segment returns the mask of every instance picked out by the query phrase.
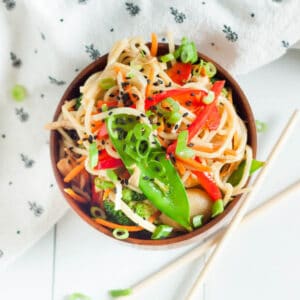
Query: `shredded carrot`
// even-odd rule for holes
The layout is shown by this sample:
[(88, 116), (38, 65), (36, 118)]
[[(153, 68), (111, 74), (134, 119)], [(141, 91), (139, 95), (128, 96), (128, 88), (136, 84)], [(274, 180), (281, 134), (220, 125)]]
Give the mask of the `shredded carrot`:
[(151, 224), (152, 223), (161, 215), (161, 212), (159, 211), (157, 211), (151, 215), (148, 220)]
[(237, 132), (235, 132), (233, 138), (233, 149), (236, 150), (238, 146), (239, 142), (239, 140)]
[(149, 83), (146, 87), (146, 92), (145, 90), (146, 98), (150, 96), (152, 86), (154, 78), (154, 68), (151, 67), (149, 75)]
[(156, 56), (157, 55), (158, 47), (158, 38), (156, 34), (154, 33), (152, 33), (151, 36), (151, 48), (150, 52), (152, 56)]
[(204, 77), (205, 75), (206, 77), (206, 71), (204, 67), (201, 67), (200, 71), (200, 75)]
[(186, 169), (183, 164), (183, 163), (178, 160), (176, 160), (176, 166), (181, 176), (185, 173)]
[(193, 159), (190, 159), (182, 158), (178, 156), (176, 156), (176, 160), (178, 160), (184, 164), (187, 168), (197, 170), (203, 172), (210, 172), (211, 170), (211, 168), (200, 163)]
[(212, 147), (210, 147), (198, 145), (196, 145), (192, 147), (192, 149), (198, 151), (211, 153), (217, 150), (219, 148), (215, 147), (210, 148)]
[(94, 221), (98, 224), (105, 226), (112, 229), (116, 229), (117, 228), (126, 230), (130, 232), (135, 232), (139, 231), (144, 230), (144, 228), (140, 226), (129, 226), (117, 224), (103, 219), (101, 218), (95, 218)]
[(99, 130), (103, 123), (102, 121), (94, 121), (91, 123), (92, 133), (98, 132), (97, 131)]
[(76, 163), (80, 163), (84, 161), (86, 158), (86, 156), (82, 156), (76, 160)]
[(84, 166), (84, 161), (82, 162), (71, 170), (65, 177), (64, 180), (64, 182), (68, 183), (69, 182), (74, 178), (84, 169), (85, 165)]
[(225, 155), (229, 155), (236, 156), (237, 155), (236, 151), (235, 151), (231, 149), (226, 149), (224, 152)]
[(111, 191), (110, 189), (106, 189), (104, 192), (103, 197), (104, 200), (108, 198), (109, 194)]
[(78, 202), (83, 203), (87, 203), (88, 201), (88, 200), (74, 192), (71, 188), (65, 188), (64, 191), (66, 193), (70, 196), (72, 196), (70, 197)]

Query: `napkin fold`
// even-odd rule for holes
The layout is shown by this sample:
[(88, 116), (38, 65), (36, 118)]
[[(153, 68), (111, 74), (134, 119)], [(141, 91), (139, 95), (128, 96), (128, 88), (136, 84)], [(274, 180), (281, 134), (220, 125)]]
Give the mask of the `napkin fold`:
[[(194, 40), (199, 50), (214, 59), (234, 74), (246, 73), (283, 55), (300, 37), (300, 2), (296, 0), (230, 0), (222, 1), (210, 0), (160, 1), (134, 0), (130, 1), (94, 0), (52, 1), (42, 0), (3, 0), (0, 4), (0, 161), (0, 270), (28, 248), (51, 228), (67, 210), (67, 205), (58, 190), (51, 170), (49, 154), (49, 134), (44, 128), (44, 124), (51, 120), (56, 106), (63, 92), (71, 81), (83, 67), (107, 52), (115, 41), (130, 36), (140, 35), (149, 41), (151, 32), (157, 32), (161, 41), (166, 41), (166, 31), (172, 31), (177, 42), (184, 36)], [(26, 87), (28, 97), (22, 102), (15, 102), (11, 96), (11, 89), (18, 83)]]

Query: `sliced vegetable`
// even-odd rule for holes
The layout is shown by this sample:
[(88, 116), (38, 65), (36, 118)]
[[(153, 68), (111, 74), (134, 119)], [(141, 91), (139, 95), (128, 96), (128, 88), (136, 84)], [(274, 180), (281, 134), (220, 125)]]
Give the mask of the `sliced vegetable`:
[(130, 226), (122, 225), (110, 222), (110, 221), (105, 220), (101, 218), (95, 218), (94, 221), (98, 224), (102, 225), (111, 229), (116, 229), (116, 228), (128, 230), (126, 231), (131, 232), (136, 232), (144, 230), (144, 228), (139, 226)]
[(106, 127), (106, 125), (107, 124), (103, 123), (100, 128), (97, 134), (97, 139), (101, 139), (107, 136), (108, 134)]
[(158, 39), (156, 34), (154, 33), (152, 33), (151, 36), (151, 47), (150, 52), (152, 56), (156, 56), (157, 55), (158, 47)]
[(126, 296), (130, 295), (132, 292), (133, 291), (129, 288), (127, 289), (123, 289), (111, 290), (110, 293), (111, 297), (115, 298), (119, 297)]
[(159, 239), (166, 238), (172, 233), (173, 229), (174, 228), (168, 225), (163, 225), (165, 224), (157, 226), (151, 237), (151, 239)]
[(101, 150), (98, 157), (98, 161), (97, 165), (95, 169), (97, 170), (104, 169), (113, 169), (118, 168), (123, 166), (122, 160), (121, 159), (117, 159), (113, 157), (110, 156), (106, 151), (107, 150)]
[(216, 75), (217, 71), (217, 70), (214, 64), (210, 62), (206, 62), (204, 65), (206, 75), (210, 78), (211, 78)]
[(174, 55), (176, 59), (180, 57), (181, 61), (184, 63), (189, 63), (187, 62), (194, 63), (198, 60), (198, 56), (196, 47), (194, 43), (195, 42), (190, 42), (185, 36), (182, 40), (181, 45), (175, 50)]
[(266, 131), (267, 129), (267, 123), (257, 120), (255, 121), (256, 125), (257, 132), (261, 133)]
[(207, 95), (204, 97), (203, 96), (203, 101), (205, 104), (209, 104), (213, 102), (215, 97), (214, 93), (213, 91), (209, 91)]
[[(189, 204), (185, 189), (173, 165), (166, 157), (164, 150), (157, 144), (150, 143), (150, 138), (151, 126), (149, 133), (146, 129), (141, 137), (135, 130), (136, 126), (140, 127), (139, 121), (135, 118), (129, 122), (130, 115), (113, 115), (106, 120), (107, 128), (110, 138), (114, 147), (120, 156), (127, 169), (132, 173), (134, 164), (140, 170), (139, 187), (150, 202), (159, 210), (189, 230), (191, 229), (189, 217)], [(117, 124), (116, 120), (121, 117), (128, 120), (124, 124)], [(159, 162), (159, 168), (154, 162)]]
[(112, 78), (104, 78), (100, 80), (99, 85), (101, 89), (106, 90), (107, 90), (116, 85), (116, 80)]
[(105, 212), (100, 208), (96, 206), (92, 206), (90, 209), (90, 213), (92, 217), (97, 218), (101, 218), (105, 219), (106, 217)]
[(131, 201), (138, 201), (145, 200), (146, 198), (144, 194), (141, 194), (134, 191), (128, 188), (123, 188), (122, 193), (122, 199), (127, 203)]
[[(120, 210), (115, 210), (115, 203), (109, 200), (104, 200), (103, 202), (103, 206), (106, 214), (109, 219), (114, 222), (117, 223), (115, 227), (113, 227), (114, 228), (121, 228), (129, 230), (128, 229), (128, 228), (119, 227), (121, 226), (118, 224), (125, 225), (133, 225), (134, 223)], [(112, 227), (108, 224), (108, 225), (104, 225), (106, 226), (112, 228)]]
[(98, 163), (98, 151), (97, 144), (98, 143), (94, 142), (89, 145), (89, 162), (90, 168), (94, 168)]
[(182, 131), (178, 134), (177, 144), (176, 147), (176, 152), (175, 150), (176, 155), (185, 158), (189, 158), (194, 157), (195, 154), (193, 150), (187, 147), (188, 131), (186, 130)]
[(197, 176), (199, 183), (202, 187), (207, 193), (213, 201), (217, 201), (218, 199), (222, 198), (222, 194), (220, 190), (209, 174), (207, 173), (195, 171), (191, 171)]
[(166, 63), (175, 59), (174, 55), (172, 53), (168, 53), (168, 54), (161, 56), (160, 59), (163, 63)]
[[(216, 104), (216, 102), (224, 86), (225, 82), (226, 81), (216, 81), (213, 85), (211, 89), (211, 91), (215, 93), (215, 98), (213, 102), (207, 105), (202, 109), (188, 129), (189, 134), (188, 138), (188, 142), (190, 142), (193, 137), (197, 135), (200, 130), (204, 127), (212, 112), (215, 108)], [(175, 142), (169, 146), (167, 150), (167, 153), (172, 153), (175, 151), (177, 142)]]
[(66, 188), (65, 187), (64, 192), (67, 194), (73, 199), (80, 203), (87, 203), (88, 201), (87, 199), (80, 195), (76, 193), (70, 188)]
[(88, 296), (81, 293), (74, 293), (68, 296), (68, 300), (90, 300), (92, 299)]
[[(233, 186), (234, 186), (238, 185), (243, 175), (246, 162), (244, 161), (242, 162), (241, 162), (237, 169), (232, 173), (228, 180), (229, 183)], [(264, 164), (264, 162), (253, 159), (251, 163), (250, 171), (250, 175), (251, 175), (256, 171), (261, 168)]]
[(169, 75), (168, 76), (172, 79), (172, 81), (180, 85), (182, 85), (186, 83), (189, 78), (191, 74), (192, 68), (192, 64), (188, 63), (183, 63), (177, 62), (170, 68), (165, 72)]
[(115, 228), (112, 233), (115, 238), (122, 240), (126, 239), (129, 237), (129, 233), (128, 230), (120, 228)]
[(212, 213), (211, 217), (213, 218), (221, 214), (224, 210), (224, 204), (222, 199), (220, 199), (216, 201), (213, 204), (212, 209)]
[(27, 94), (26, 89), (23, 85), (17, 84), (12, 88), (11, 93), (12, 96), (15, 101), (20, 102), (25, 99), (25, 98)]
[(198, 228), (202, 226), (203, 222), (203, 220), (204, 216), (202, 215), (197, 215), (192, 218), (192, 223), (194, 228)]
[(85, 168), (84, 161), (82, 162), (73, 168), (64, 178), (64, 182), (68, 183), (69, 182), (73, 179)]

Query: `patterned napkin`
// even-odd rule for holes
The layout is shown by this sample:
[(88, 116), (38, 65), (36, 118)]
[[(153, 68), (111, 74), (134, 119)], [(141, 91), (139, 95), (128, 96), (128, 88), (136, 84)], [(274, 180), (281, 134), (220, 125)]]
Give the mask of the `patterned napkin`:
[[(72, 79), (85, 66), (109, 50), (113, 42), (126, 36), (141, 35), (148, 41), (152, 31), (159, 33), (161, 41), (165, 41), (166, 31), (172, 31), (177, 41), (184, 35), (196, 41), (198, 48), (235, 74), (245, 73), (279, 57), (300, 38), (300, 0), (229, 0), (225, 1), (209, 0), (203, 1), (197, 0), (173, 1), (163, 0), (144, 1), (74, 0), (70, 1), (24, 0), (2, 0), (0, 4), (0, 152), (1, 156), (0, 169), (0, 269), (21, 254), (50, 229), (67, 210), (67, 206), (56, 186), (50, 165), (49, 152), (49, 133), (43, 129), (45, 123), (51, 120), (56, 106), (63, 92)], [(22, 102), (15, 102), (11, 96), (11, 88), (18, 83), (26, 87), (28, 97)]]

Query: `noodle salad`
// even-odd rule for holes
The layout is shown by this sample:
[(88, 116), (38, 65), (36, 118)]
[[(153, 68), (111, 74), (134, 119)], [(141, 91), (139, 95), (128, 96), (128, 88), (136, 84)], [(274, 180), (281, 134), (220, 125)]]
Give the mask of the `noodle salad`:
[(213, 63), (199, 59), (195, 44), (183, 37), (180, 47), (175, 47), (172, 37), (168, 39), (169, 53), (158, 57), (158, 44), (156, 35), (152, 33), (152, 42), (149, 48), (141, 38), (122, 39), (115, 44), (109, 53), (105, 69), (90, 76), (80, 88), (80, 97), (64, 102), (57, 120), (47, 125), (47, 129), (56, 130), (60, 135), (60, 148), (57, 166), (66, 184), (65, 193), (83, 206), (87, 208), (94, 222), (110, 229), (114, 238), (123, 239), (133, 237), (159, 239), (171, 237), (200, 227), (222, 213), (229, 202), (236, 196), (246, 191), (245, 185), (251, 173), (261, 167), (262, 163), (253, 159), (251, 147), (247, 143), (247, 128), (238, 115), (233, 104), (231, 87), (223, 80), (219, 80), (217, 70)]

